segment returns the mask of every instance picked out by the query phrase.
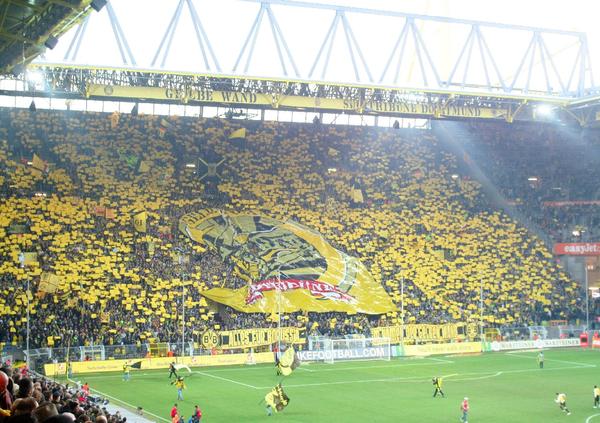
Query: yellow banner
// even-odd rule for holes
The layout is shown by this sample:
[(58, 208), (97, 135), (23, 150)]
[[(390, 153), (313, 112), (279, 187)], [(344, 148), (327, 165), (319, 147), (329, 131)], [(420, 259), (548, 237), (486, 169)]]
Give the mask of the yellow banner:
[(241, 128), (234, 131), (229, 135), (229, 139), (244, 138), (246, 137), (246, 128)]
[(47, 272), (43, 272), (40, 277), (40, 281), (38, 287), (38, 292), (51, 293), (55, 293), (57, 290), (60, 283), (60, 278), (55, 274)]
[(24, 266), (33, 266), (38, 264), (37, 252), (21, 252), (19, 255), (19, 262)]
[[(238, 354), (229, 354), (207, 355), (188, 357), (182, 357), (146, 358), (142, 359), (90, 361), (76, 362), (70, 362), (73, 374), (104, 372), (119, 372), (123, 370), (123, 365), (141, 361), (141, 370), (156, 369), (163, 369), (168, 372), (169, 364), (175, 360), (179, 364), (183, 364), (190, 367), (211, 366), (234, 365), (242, 365), (248, 362), (248, 353), (242, 353)], [(44, 369), (46, 376), (64, 376), (66, 373), (66, 363), (62, 362), (60, 363), (45, 364)], [(269, 352), (263, 353), (254, 353), (254, 361), (257, 363), (272, 363), (274, 359), (273, 353)], [(135, 377), (135, 373), (131, 374)]]
[(260, 328), (224, 331), (220, 331), (208, 330), (201, 335), (200, 342), (203, 348), (208, 349), (214, 348), (229, 349), (247, 348), (270, 345), (274, 344), (280, 340), (288, 344), (298, 344), (305, 343), (305, 328), (289, 327), (282, 327), (281, 329), (273, 328)]
[(457, 323), (440, 325), (428, 324), (413, 324), (377, 327), (371, 329), (371, 336), (378, 338), (390, 338), (390, 342), (393, 344), (404, 342), (419, 341), (447, 341), (460, 339), (473, 338), (477, 335), (477, 325), (473, 324)]
[(403, 348), (403, 356), (424, 356), (442, 354), (465, 354), (482, 352), (482, 344), (479, 342), (457, 342), (455, 343), (429, 344), (417, 345), (405, 345)]
[(382, 286), (376, 283), (364, 265), (357, 259), (334, 248), (318, 233), (293, 221), (282, 222), (268, 217), (252, 215), (234, 215), (216, 211), (186, 214), (180, 220), (179, 229), (193, 240), (214, 251), (226, 262), (235, 266), (239, 273), (245, 275), (251, 283), (246, 287), (235, 289), (226, 287), (210, 289), (202, 292), (205, 297), (243, 312), (259, 312), (268, 313), (305, 311), (326, 312), (335, 311), (353, 313), (380, 314), (394, 310), (394, 305)]
[(87, 89), (87, 97), (119, 98), (165, 100), (178, 100), (185, 103), (190, 102), (220, 104), (268, 106), (275, 108), (307, 108), (328, 111), (352, 111), (358, 113), (370, 112), (389, 113), (397, 115), (496, 119), (505, 117), (509, 115), (508, 109), (455, 105), (450, 104), (445, 106), (404, 100), (386, 101), (324, 98), (277, 94), (266, 94), (249, 91), (244, 92), (220, 91), (207, 88), (185, 87), (177, 88), (137, 87), (128, 87), (90, 84)]
[(137, 232), (141, 232), (145, 233), (147, 230), (147, 213), (145, 212), (140, 212), (133, 217), (133, 221), (134, 227)]

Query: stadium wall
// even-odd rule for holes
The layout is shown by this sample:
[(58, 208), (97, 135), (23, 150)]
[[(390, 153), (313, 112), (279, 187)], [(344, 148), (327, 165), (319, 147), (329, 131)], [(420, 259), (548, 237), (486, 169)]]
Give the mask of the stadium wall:
[[(191, 367), (212, 366), (235, 365), (244, 365), (248, 360), (248, 354), (244, 353), (240, 354), (228, 354), (208, 355), (185, 357), (146, 358), (137, 360), (136, 359), (106, 360), (75, 362), (71, 362), (71, 370), (73, 374), (77, 374), (103, 372), (113, 372), (122, 371), (125, 364), (132, 364), (141, 361), (141, 365), (140, 370), (168, 369), (170, 363), (176, 360), (178, 364), (183, 364)], [(67, 363), (62, 362), (60, 363), (53, 363), (44, 365), (45, 374), (52, 377), (61, 376), (66, 374)], [(257, 363), (270, 363), (274, 362), (274, 355), (270, 352), (254, 353), (254, 361)]]
[[(391, 357), (420, 357), (432, 355), (457, 354), (471, 354), (485, 352), (495, 352), (513, 350), (524, 350), (569, 347), (578, 347), (582, 344), (578, 338), (570, 338), (566, 339), (556, 339), (490, 342), (465, 342), (430, 344), (414, 345), (391, 345)], [(71, 362), (72, 374), (79, 374), (105, 372), (117, 372), (122, 371), (125, 364), (130, 364), (141, 362), (140, 370), (167, 369), (170, 363), (175, 360), (179, 363), (191, 367), (237, 365), (245, 365), (248, 360), (248, 353), (240, 354), (222, 354), (172, 358), (173, 357), (157, 358), (88, 361), (80, 362)], [(342, 351), (335, 357), (339, 360), (350, 358), (366, 359), (382, 355), (369, 352), (378, 352), (383, 347), (375, 347), (358, 350)], [(47, 364), (44, 366), (45, 376), (54, 377), (66, 375), (66, 362)], [(327, 354), (323, 351), (311, 351), (307, 350), (297, 352), (301, 361), (324, 361)], [(254, 361), (258, 363), (274, 363), (274, 356), (272, 352), (264, 352), (262, 353), (254, 353)]]

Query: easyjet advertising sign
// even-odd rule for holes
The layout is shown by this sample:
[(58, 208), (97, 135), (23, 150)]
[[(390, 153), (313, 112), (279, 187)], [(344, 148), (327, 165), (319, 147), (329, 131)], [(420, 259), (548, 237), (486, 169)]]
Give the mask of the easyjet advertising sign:
[(589, 256), (596, 256), (600, 255), (600, 243), (558, 243), (554, 245), (554, 254), (559, 255), (566, 255)]

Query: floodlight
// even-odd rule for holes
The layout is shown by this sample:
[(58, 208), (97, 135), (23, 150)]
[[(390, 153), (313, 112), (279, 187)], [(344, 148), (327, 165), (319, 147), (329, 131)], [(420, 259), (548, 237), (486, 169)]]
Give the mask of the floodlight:
[(552, 106), (548, 104), (538, 104), (535, 109), (537, 114), (541, 117), (551, 117), (553, 114), (554, 110)]
[(56, 46), (58, 42), (58, 38), (55, 37), (51, 35), (48, 38), (45, 42), (44, 44), (47, 48), (52, 50)]
[(98, 12), (107, 4), (107, 0), (93, 0), (90, 5), (94, 10)]
[(44, 84), (45, 80), (44, 74), (40, 71), (36, 70), (28, 70), (26, 73), (26, 79), (29, 83), (30, 84), (36, 87), (45, 85)]

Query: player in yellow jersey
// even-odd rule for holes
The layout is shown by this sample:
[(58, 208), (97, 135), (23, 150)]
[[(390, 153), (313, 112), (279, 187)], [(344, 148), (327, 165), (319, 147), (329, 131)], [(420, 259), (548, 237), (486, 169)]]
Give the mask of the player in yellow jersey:
[(559, 406), (561, 410), (567, 413), (567, 415), (570, 415), (571, 413), (567, 407), (566, 402), (566, 394), (562, 393), (556, 393), (556, 397), (555, 401)]
[(127, 381), (126, 382), (130, 380), (130, 376), (129, 361), (127, 361), (123, 366), (122, 368), (123, 372), (123, 381)]
[(600, 388), (597, 387), (597, 385), (594, 385), (593, 391), (594, 403), (594, 408), (596, 408), (600, 407)]
[(434, 377), (433, 379), (432, 377), (432, 382), (435, 389), (433, 396), (434, 397), (436, 397), (438, 393), (441, 394), (442, 397), (445, 397), (444, 392), (443, 394), (442, 387), (443, 381), (441, 377)]
[(540, 369), (543, 369), (544, 367), (544, 355), (543, 351), (540, 351), (537, 358), (538, 364)]
[(177, 388), (178, 400), (183, 400), (183, 391), (186, 387), (183, 377), (179, 377), (174, 381), (170, 383), (175, 386)]

